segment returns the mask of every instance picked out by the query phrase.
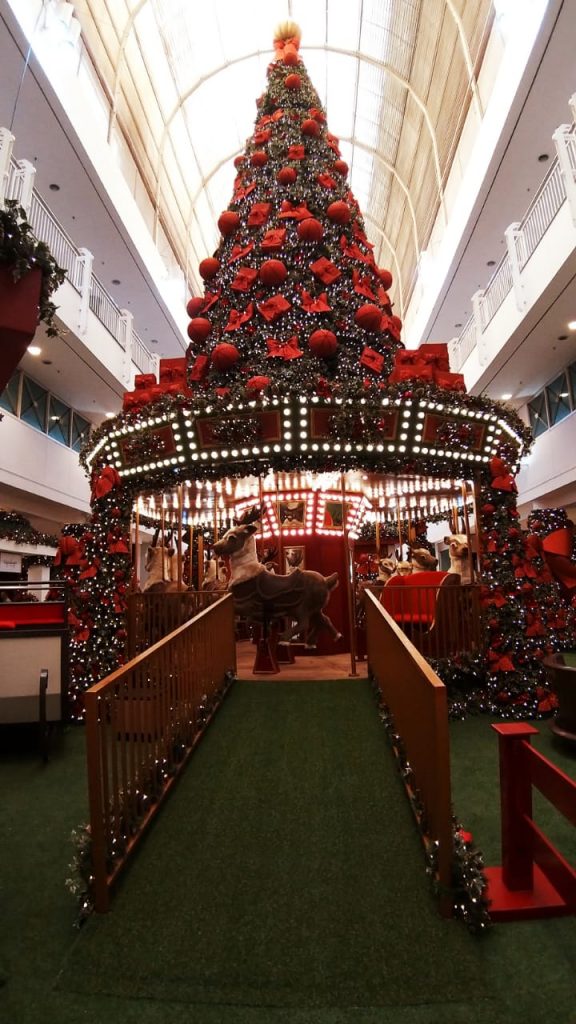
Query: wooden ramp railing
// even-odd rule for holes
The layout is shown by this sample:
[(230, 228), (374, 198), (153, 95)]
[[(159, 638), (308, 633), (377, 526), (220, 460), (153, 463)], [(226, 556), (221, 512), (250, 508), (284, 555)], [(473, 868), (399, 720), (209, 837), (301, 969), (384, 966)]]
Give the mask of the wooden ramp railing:
[(179, 593), (156, 593), (152, 592), (132, 593), (128, 595), (128, 657), (132, 658), (173, 631), (221, 598), (223, 592), (187, 590)]
[(418, 584), (418, 573), (411, 577), (400, 577), (401, 587), (385, 586), (380, 593), (380, 602), (419, 651), (429, 659), (438, 660), (452, 657), (463, 652), (477, 651), (484, 646), (485, 634), (479, 584), (460, 584), (458, 576), (448, 574), (439, 586)]
[(233, 601), (231, 595), (226, 595), (85, 693), (88, 775), (95, 909), (102, 913), (109, 909), (110, 890), (141, 836), (189, 758), (209, 718), (221, 699), (236, 668)]
[(452, 881), (453, 843), (448, 714), (446, 688), (427, 662), (376, 598), (369, 591), (366, 596), (367, 650), (369, 669), (393, 718), (396, 732), (400, 737), (413, 773), (412, 778), (421, 800), (430, 844), (436, 844), (438, 882), (441, 894), (440, 909), (443, 916), (452, 916), (452, 900), (450, 892)]

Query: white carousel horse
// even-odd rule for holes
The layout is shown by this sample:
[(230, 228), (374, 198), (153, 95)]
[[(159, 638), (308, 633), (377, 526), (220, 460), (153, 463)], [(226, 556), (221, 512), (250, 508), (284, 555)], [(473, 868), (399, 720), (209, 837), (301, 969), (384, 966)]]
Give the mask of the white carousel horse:
[(164, 593), (179, 592), (187, 589), (185, 582), (178, 585), (178, 559), (176, 547), (170, 540), (169, 546), (159, 542), (159, 531), (157, 530), (152, 541), (146, 553), (145, 568), (148, 576), (142, 587), (142, 592)]
[(258, 510), (252, 510), (234, 527), (229, 530), (213, 547), (217, 555), (230, 555), (231, 569), (230, 588), (233, 594), (237, 613), (252, 621), (268, 623), (285, 618), (289, 623), (282, 636), (282, 640), (288, 640), (304, 631), (309, 630), (308, 642), (312, 643), (319, 628), (326, 628), (336, 642), (341, 635), (324, 611), (332, 591), (338, 584), (338, 572), (326, 577), (314, 571), (296, 569), (288, 575), (279, 575), (269, 572), (259, 560), (254, 535), (258, 530), (254, 523), (258, 518)]
[(472, 583), (471, 559), (467, 536), (464, 534), (452, 534), (444, 537), (444, 543), (448, 546), (450, 559), (450, 563), (449, 572), (459, 574), (461, 578), (461, 583)]

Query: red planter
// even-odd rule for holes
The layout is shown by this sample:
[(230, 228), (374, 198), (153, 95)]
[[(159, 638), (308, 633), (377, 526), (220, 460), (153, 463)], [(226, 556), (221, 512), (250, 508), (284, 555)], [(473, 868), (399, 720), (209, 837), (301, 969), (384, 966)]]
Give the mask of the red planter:
[(0, 266), (0, 393), (3, 391), (23, 356), (35, 333), (38, 323), (41, 282), (41, 270), (37, 269), (27, 272), (19, 281), (14, 282), (10, 267)]

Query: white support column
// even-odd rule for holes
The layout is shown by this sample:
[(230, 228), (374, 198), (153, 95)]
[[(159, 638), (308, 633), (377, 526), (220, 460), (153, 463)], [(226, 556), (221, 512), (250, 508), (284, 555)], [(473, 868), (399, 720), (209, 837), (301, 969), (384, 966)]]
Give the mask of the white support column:
[(123, 309), (120, 313), (119, 323), (120, 327), (121, 342), (124, 352), (122, 372), (122, 381), (126, 386), (130, 385), (132, 378), (132, 347), (133, 325), (133, 316), (130, 311)]
[(564, 184), (574, 226), (576, 226), (576, 138), (573, 133), (571, 125), (560, 125), (554, 132), (552, 136), (556, 149), (559, 163), (562, 173)]
[(12, 152), (15, 136), (6, 128), (0, 126), (0, 207), (4, 207), (6, 196), (6, 190), (9, 178)]
[(569, 104), (572, 115), (573, 122), (576, 122), (576, 92), (569, 98)]
[(19, 202), (28, 215), (30, 210), (36, 170), (35, 166), (28, 160), (22, 159), (17, 161), (19, 185)]
[(47, 583), (50, 579), (50, 567), (42, 565), (29, 565), (27, 576), (28, 589), (38, 597), (39, 601), (45, 600), (47, 592), (47, 587), (34, 587), (34, 583)]
[(522, 267), (524, 266), (526, 249), (525, 244), (524, 235), (518, 222), (513, 222), (505, 231), (506, 244), (511, 266), (513, 286), (518, 312), (523, 312), (526, 307), (526, 298), (521, 273)]
[(488, 361), (487, 349), (484, 335), (485, 321), (483, 305), (485, 292), (483, 289), (479, 289), (472, 297), (472, 307), (474, 320), (476, 341), (479, 362), (481, 366), (485, 366)]
[(81, 269), (79, 286), (80, 290), (80, 302), (78, 312), (78, 329), (81, 336), (85, 335), (87, 330), (89, 307), (90, 309), (90, 291), (94, 256), (87, 248), (80, 248), (78, 261)]

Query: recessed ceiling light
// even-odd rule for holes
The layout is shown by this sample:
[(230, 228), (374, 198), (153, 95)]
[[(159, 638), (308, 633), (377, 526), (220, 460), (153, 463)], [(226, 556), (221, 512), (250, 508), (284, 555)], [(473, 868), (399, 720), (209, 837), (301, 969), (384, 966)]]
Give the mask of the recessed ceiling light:
[(460, 328), (462, 327), (462, 323), (455, 323), (454, 327), (456, 328)]
[(558, 337), (557, 341), (558, 340), (562, 341), (567, 340), (568, 337), (569, 336), (564, 334), (559, 336)]
[(158, 344), (158, 339), (152, 338), (154, 339), (150, 339), (150, 343), (153, 344)]
[(52, 183), (50, 184), (49, 185), (49, 189), (56, 192), (60, 190), (60, 186), (56, 183)]
[(549, 159), (549, 154), (547, 153), (541, 153), (538, 157), (538, 161), (541, 162), (547, 162)]
[(567, 325), (569, 330), (573, 331), (576, 330), (576, 320), (571, 320)]
[(114, 285), (120, 285), (121, 283), (122, 282), (118, 279), (112, 279), (112, 282), (110, 282)]
[(503, 393), (501, 397), (503, 401), (507, 401), (511, 399), (512, 398), (512, 394), (510, 393)]
[(38, 356), (41, 354), (42, 350), (39, 346), (31, 345), (27, 348), (27, 352), (31, 355), (34, 356)]
[(42, 360), (42, 363), (45, 365), (52, 365), (52, 360)]
[(489, 267), (491, 267), (495, 265), (496, 261), (494, 260), (488, 260), (486, 265)]

